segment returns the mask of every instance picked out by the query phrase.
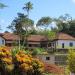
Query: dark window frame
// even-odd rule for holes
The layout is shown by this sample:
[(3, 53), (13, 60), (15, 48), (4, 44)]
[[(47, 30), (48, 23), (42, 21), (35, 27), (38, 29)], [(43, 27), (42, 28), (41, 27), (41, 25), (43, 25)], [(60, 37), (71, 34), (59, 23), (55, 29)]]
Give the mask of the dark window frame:
[(46, 59), (48, 62), (50, 59), (50, 57), (47, 56)]
[(2, 40), (2, 44), (4, 44), (4, 40)]
[(64, 42), (63, 44), (62, 42), (62, 48), (66, 47), (65, 46)]
[(71, 47), (73, 47), (73, 42), (70, 42), (69, 45)]

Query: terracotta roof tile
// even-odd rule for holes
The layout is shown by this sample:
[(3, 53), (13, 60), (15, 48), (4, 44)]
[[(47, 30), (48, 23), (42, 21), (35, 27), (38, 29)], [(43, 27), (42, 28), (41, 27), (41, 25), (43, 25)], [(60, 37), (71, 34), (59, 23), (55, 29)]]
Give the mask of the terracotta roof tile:
[(47, 41), (49, 39), (45, 36), (41, 35), (31, 35), (26, 39), (29, 41)]
[(62, 33), (57, 33), (56, 38), (54, 39), (63, 40), (75, 40), (75, 37), (72, 36), (68, 34)]
[(12, 33), (0, 33), (1, 36), (6, 40), (19, 40), (19, 36)]

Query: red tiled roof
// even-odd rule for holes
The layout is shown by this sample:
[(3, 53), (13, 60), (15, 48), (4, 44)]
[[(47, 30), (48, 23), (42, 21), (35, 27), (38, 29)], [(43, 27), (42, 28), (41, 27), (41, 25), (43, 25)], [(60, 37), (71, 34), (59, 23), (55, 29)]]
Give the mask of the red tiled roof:
[[(48, 38), (46, 36), (42, 35), (32, 35), (28, 36), (27, 40), (30, 41), (48, 41)], [(58, 40), (75, 40), (75, 38), (68, 34), (62, 33), (57, 33), (55, 38), (53, 39)], [(4, 38), (6, 40), (19, 40), (19, 36), (12, 33), (0, 33), (0, 36)]]
[(57, 33), (56, 37), (55, 38), (55, 39), (62, 40), (75, 40), (75, 37), (72, 36), (68, 34), (62, 33)]
[(27, 40), (30, 41), (48, 41), (48, 38), (46, 36), (40, 35), (32, 35), (28, 36)]
[(19, 40), (19, 36), (12, 33), (0, 33), (0, 37), (1, 36), (6, 40), (14, 40), (12, 41), (16, 40)]

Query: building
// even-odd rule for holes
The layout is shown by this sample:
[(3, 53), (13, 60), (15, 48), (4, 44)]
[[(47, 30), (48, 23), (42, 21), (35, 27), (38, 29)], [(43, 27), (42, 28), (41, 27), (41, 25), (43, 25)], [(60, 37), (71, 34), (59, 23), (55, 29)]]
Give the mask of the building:
[(68, 34), (62, 33), (57, 33), (55, 37), (55, 38), (52, 39), (52, 40), (46, 37), (47, 36), (39, 35), (30, 35), (27, 40), (28, 42), (28, 47), (31, 48), (37, 48), (35, 47), (46, 48), (48, 50), (56, 50), (61, 51), (59, 50), (64, 51), (64, 50), (67, 51), (69, 49), (75, 49), (75, 38)]
[(2, 36), (1, 34), (0, 36), (0, 45), (5, 45), (5, 40)]
[(40, 54), (38, 55), (37, 56), (38, 60), (39, 59), (45, 63), (51, 64), (62, 65), (66, 65), (67, 63), (66, 59), (67, 61), (67, 54)]
[(28, 48), (33, 49), (34, 48), (38, 48), (36, 47), (41, 48), (47, 48), (48, 44), (48, 38), (46, 36), (40, 35), (32, 35), (28, 36), (27, 40)]
[(52, 47), (56, 50), (64, 50), (71, 49), (75, 49), (75, 37), (72, 36), (68, 34), (62, 33), (58, 33), (55, 38), (55, 40), (54, 38), (51, 42), (51, 47), (54, 46)]
[(11, 46), (13, 46), (18, 43), (19, 39), (19, 36), (12, 33), (0, 33), (0, 45)]
[[(64, 50), (62, 51), (66, 50), (65, 51), (68, 49), (75, 49), (75, 38), (70, 35), (63, 33), (57, 33), (55, 37), (55, 39), (54, 37), (51, 41), (48, 37), (47, 39), (47, 36), (41, 35), (31, 35), (27, 37), (27, 41), (28, 47), (29, 49), (38, 48), (39, 47), (40, 48), (44, 48), (48, 50), (62, 50), (60, 51)], [(14, 43), (18, 43), (19, 41), (19, 36), (12, 33), (0, 33), (0, 45), (12, 46)]]
[[(75, 38), (72, 36), (68, 34), (62, 33), (58, 33), (54, 36), (56, 37), (49, 40), (47, 37), (43, 36), (45, 37), (39, 35), (35, 35), (34, 37), (34, 35), (28, 38), (28, 44), (30, 45), (27, 45), (31, 48), (40, 47), (44, 48), (45, 46), (45, 50), (57, 52), (56, 51), (61, 53), (59, 53), (57, 53), (51, 54), (52, 53), (46, 54), (38, 54), (37, 57), (38, 58), (45, 63), (51, 64), (62, 65), (66, 65), (67, 64), (66, 59), (67, 61), (67, 53), (65, 53), (64, 52), (67, 52), (68, 49), (75, 49)], [(40, 42), (43, 40), (43, 43)], [(63, 52), (62, 54), (61, 52)]]
[[(65, 52), (69, 49), (75, 49), (75, 38), (70, 35), (63, 33), (57, 33), (55, 37), (56, 38), (50, 39), (46, 37), (48, 36), (38, 35), (31, 35), (27, 37), (27, 45), (29, 46), (26, 46), (30, 49), (39, 48), (44, 48), (45, 50), (52, 51), (50, 50), (59, 51), (64, 51)], [(53, 64), (58, 64), (56, 65), (60, 64), (61, 65), (66, 64), (67, 54), (63, 53), (64, 54), (53, 54), (50, 53), (46, 54), (38, 54), (37, 57), (38, 58), (44, 62), (46, 63)], [(13, 46), (15, 41), (16, 44), (17, 43), (19, 42), (19, 36), (12, 33), (0, 33), (0, 45)]]

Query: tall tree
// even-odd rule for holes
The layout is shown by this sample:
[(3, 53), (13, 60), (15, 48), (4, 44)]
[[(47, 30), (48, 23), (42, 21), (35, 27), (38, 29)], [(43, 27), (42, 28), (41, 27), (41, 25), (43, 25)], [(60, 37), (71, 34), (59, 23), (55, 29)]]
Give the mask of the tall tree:
[(8, 28), (12, 30), (14, 32), (18, 34), (22, 34), (22, 35), (27, 32), (26, 31), (28, 32), (31, 28), (32, 29), (31, 27), (34, 25), (34, 21), (26, 17), (28, 16), (21, 13), (18, 13), (18, 17), (17, 17), (12, 21), (11, 25), (8, 26)]
[(54, 21), (56, 22), (57, 28), (52, 29), (54, 28), (51, 29), (54, 31), (61, 32), (69, 34), (75, 37), (75, 19), (71, 19), (73, 18), (69, 15), (67, 14), (64, 15), (66, 16), (60, 16), (60, 17), (56, 19), (55, 17)]
[(69, 26), (69, 31), (67, 33), (75, 37), (75, 19), (73, 19), (73, 20), (69, 22), (70, 28)]
[(38, 21), (36, 25), (37, 26), (43, 26), (45, 29), (45, 31), (47, 27), (51, 24), (52, 20), (50, 17), (43, 17), (39, 20)]
[(72, 17), (68, 14), (63, 15), (65, 16), (61, 16), (58, 18), (56, 19), (55, 17), (54, 22), (55, 22), (57, 26), (58, 27), (54, 29), (57, 29), (58, 32), (62, 32), (66, 33), (69, 32), (70, 24), (71, 20), (72, 22)]
[[(23, 13), (18, 13), (18, 17), (17, 17), (12, 21), (11, 25), (10, 25), (7, 27), (13, 31), (13, 32), (18, 34), (18, 36), (19, 34), (21, 38), (22, 37), (25, 36), (23, 37), (27, 36), (29, 32), (30, 29), (31, 31), (33, 24), (34, 26), (34, 21), (28, 18), (27, 15), (21, 14)], [(26, 38), (24, 38), (24, 39), (25, 39)]]
[[(29, 18), (29, 13), (31, 9), (32, 11), (33, 7), (32, 8), (33, 4), (29, 1), (30, 2), (27, 2), (23, 8), (23, 11), (24, 9), (27, 13), (27, 17)], [(25, 40), (26, 43), (26, 47), (27, 45), (27, 41), (28, 33), (28, 29), (27, 31), (28, 27), (26, 26), (32, 26), (30, 24), (31, 20), (30, 22), (28, 18), (27, 23), (24, 24), (24, 27), (26, 31), (25, 37), (26, 39), (25, 38), (26, 42)]]
[(29, 1), (30, 2), (27, 2), (23, 8), (23, 11), (24, 9), (27, 13), (28, 19), (29, 17), (29, 13), (31, 9), (32, 11), (33, 7), (32, 8), (33, 4)]

